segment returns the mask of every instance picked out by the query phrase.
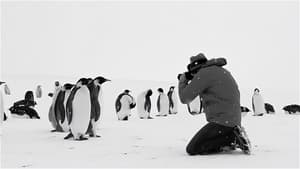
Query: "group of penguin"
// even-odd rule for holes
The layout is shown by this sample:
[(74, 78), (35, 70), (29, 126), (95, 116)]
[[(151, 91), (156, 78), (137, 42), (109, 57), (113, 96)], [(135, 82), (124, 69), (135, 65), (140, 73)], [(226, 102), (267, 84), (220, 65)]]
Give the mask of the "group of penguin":
[(55, 82), (55, 86), (54, 93), (50, 93), (49, 96), (52, 97), (52, 103), (49, 110), (48, 118), (54, 129), (53, 132), (70, 132), (64, 139), (68, 139), (72, 137), (76, 140), (87, 140), (86, 135), (88, 135), (91, 137), (101, 137), (96, 134), (97, 124), (99, 120), (100, 116), (100, 105), (98, 97), (101, 95), (101, 85), (106, 82), (110, 80), (100, 76), (93, 79), (91, 78), (82, 78), (77, 81), (76, 84), (67, 83), (61, 86), (58, 81)]
[[(148, 90), (144, 91), (137, 96), (137, 101), (135, 104), (135, 99), (128, 93), (130, 92), (127, 88), (125, 91), (118, 96), (116, 101), (115, 104), (116, 111), (118, 118), (118, 120), (127, 120), (131, 113), (131, 109), (133, 109), (136, 105), (137, 107), (137, 113), (139, 118), (142, 119), (154, 119), (150, 115), (152, 105), (151, 104), (151, 97), (153, 93), (154, 92), (150, 89), (146, 89)], [(166, 116), (169, 114), (177, 114), (178, 112), (178, 103), (176, 94), (174, 88), (176, 87), (172, 86), (171, 86), (167, 94), (165, 94), (163, 89), (159, 88), (157, 89), (158, 93), (157, 104), (156, 104), (158, 112), (159, 113), (155, 116)]]
[[(77, 81), (76, 84), (66, 83), (62, 85), (56, 80), (55, 85), (54, 92), (47, 95), (53, 99), (49, 110), (48, 118), (53, 128), (52, 132), (70, 132), (64, 139), (68, 139), (72, 137), (76, 140), (87, 140), (86, 134), (92, 137), (99, 137), (96, 132), (101, 112), (101, 107), (100, 103), (102, 99), (101, 85), (110, 80), (100, 76), (93, 79), (91, 78), (82, 78)], [(153, 119), (150, 115), (151, 109), (151, 101), (150, 97), (152, 94), (151, 88), (138, 95), (136, 104), (134, 97), (130, 96), (130, 90), (127, 89), (118, 96), (115, 103), (116, 113), (119, 120), (127, 120), (131, 114), (131, 109), (137, 106), (138, 116), (141, 119)], [(168, 93), (166, 95), (161, 87), (158, 90), (157, 106), (158, 112), (157, 116), (166, 116), (169, 114), (177, 114), (177, 101), (176, 94), (174, 90), (175, 86), (171, 86)]]
[[(99, 137), (96, 132), (101, 112), (101, 105), (102, 96), (101, 85), (110, 80), (100, 76), (93, 79), (91, 78), (82, 78), (77, 81), (76, 84), (66, 83), (62, 85), (56, 80), (55, 85), (54, 92), (47, 95), (53, 98), (49, 111), (48, 118), (53, 128), (52, 132), (70, 132), (64, 139), (68, 139), (72, 137), (76, 140), (87, 140), (86, 135), (93, 137)], [(141, 119), (153, 119), (150, 115), (151, 109), (151, 100), (150, 98), (153, 93), (151, 89), (148, 89), (144, 91), (137, 96), (137, 103), (135, 100), (130, 94), (130, 90), (126, 89), (123, 93), (119, 94), (115, 103), (115, 107), (118, 120), (128, 120), (131, 114), (131, 110), (136, 107), (138, 116)], [(158, 90), (157, 106), (158, 114), (155, 116), (166, 116), (169, 114), (178, 114), (178, 107), (177, 94), (172, 85), (166, 95), (161, 87)], [(193, 115), (203, 113), (202, 99), (198, 96), (191, 102), (187, 106), (189, 113)], [(290, 114), (293, 114), (300, 111), (300, 105), (289, 105), (282, 108)], [(264, 108), (259, 108), (266, 110), (267, 113), (274, 112), (273, 106), (267, 103), (264, 103), (261, 98), (259, 104), (264, 104)], [(2, 92), (0, 90), (0, 100), (1, 122), (6, 118), (4, 113)], [(260, 90), (255, 89), (255, 96), (252, 100), (254, 113), (258, 112), (258, 108), (256, 98)], [(5, 82), (0, 82), (0, 87), (4, 86), (5, 94), (9, 95), (10, 91)], [(249, 112), (250, 110), (246, 107), (241, 106), (241, 112)], [(41, 86), (38, 86), (37, 91), (37, 96), (41, 97)]]

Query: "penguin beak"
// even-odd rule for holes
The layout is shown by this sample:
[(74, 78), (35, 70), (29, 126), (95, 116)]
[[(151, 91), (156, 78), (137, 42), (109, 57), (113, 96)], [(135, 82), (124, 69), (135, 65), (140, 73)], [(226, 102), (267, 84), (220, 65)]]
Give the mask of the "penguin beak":
[(106, 80), (102, 83), (107, 82), (111, 82), (111, 80), (109, 79), (104, 79)]

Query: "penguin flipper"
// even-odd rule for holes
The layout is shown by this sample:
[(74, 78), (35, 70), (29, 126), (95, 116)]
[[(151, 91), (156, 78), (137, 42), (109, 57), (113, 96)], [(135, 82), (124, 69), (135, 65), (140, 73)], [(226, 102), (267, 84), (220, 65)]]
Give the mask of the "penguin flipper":
[(94, 117), (96, 122), (99, 120), (101, 112), (101, 108), (99, 102), (97, 102), (97, 106), (95, 112), (95, 117)]
[(157, 100), (157, 107), (159, 113), (160, 111), (160, 95)]
[(254, 99), (252, 96), (252, 106), (253, 112), (255, 112)]
[(70, 138), (74, 136), (73, 135), (71, 132), (65, 137), (64, 138), (65, 140)]
[(72, 113), (73, 111), (72, 106), (73, 102), (76, 92), (79, 88), (80, 87), (74, 87), (71, 91), (71, 92), (67, 101), (66, 108), (66, 113), (68, 121), (69, 126), (70, 125), (72, 121)]
[(62, 100), (61, 104), (59, 104), (61, 118), (61, 122), (62, 124), (65, 120), (66, 111), (64, 105), (63, 105), (65, 97), (65, 92), (63, 92)]

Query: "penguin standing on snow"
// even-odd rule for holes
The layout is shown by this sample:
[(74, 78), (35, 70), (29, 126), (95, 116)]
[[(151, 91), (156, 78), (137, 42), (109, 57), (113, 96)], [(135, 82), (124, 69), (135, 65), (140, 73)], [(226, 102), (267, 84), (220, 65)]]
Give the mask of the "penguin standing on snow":
[(160, 113), (156, 116), (167, 116), (169, 112), (169, 100), (167, 96), (164, 92), (162, 88), (160, 88), (158, 89), (159, 95), (157, 101), (157, 105), (158, 113)]
[(187, 104), (188, 110), (191, 115), (200, 114), (202, 111), (202, 102), (200, 97), (199, 96), (194, 99), (194, 100)]
[(118, 120), (122, 120), (127, 121), (131, 113), (131, 109), (132, 109), (136, 106), (135, 99), (129, 94), (130, 92), (130, 90), (127, 90), (127, 89), (117, 97), (115, 104), (116, 114), (117, 114)]
[(150, 96), (152, 95), (152, 91), (151, 89), (147, 89), (149, 90), (142, 92), (139, 96), (138, 94), (137, 101), (138, 117), (141, 119), (152, 119), (152, 117), (150, 117), (151, 107), (151, 100)]
[(109, 80), (101, 76), (98, 77), (93, 79), (90, 79), (89, 81), (88, 88), (90, 93), (91, 107), (91, 113), (90, 120), (88, 128), (87, 133), (91, 137), (101, 137), (96, 134), (97, 125), (100, 117), (101, 111), (101, 107), (99, 101), (99, 94), (101, 91), (101, 85)]
[(85, 137), (85, 135), (89, 125), (91, 114), (91, 104), (90, 93), (87, 85), (88, 85), (89, 80), (85, 78), (81, 78), (72, 89), (68, 99), (66, 107), (68, 124), (69, 124), (70, 128), (70, 134), (63, 139), (67, 139), (73, 136), (75, 140), (85, 140), (89, 139)]
[(178, 103), (175, 90), (173, 89), (176, 87), (172, 86), (171, 86), (167, 94), (169, 101), (169, 114), (177, 114), (178, 112)]
[[(4, 100), (3, 95), (1, 89), (0, 92), (0, 111), (1, 125), (3, 120), (4, 121), (6, 120), (5, 116), (6, 117), (4, 110)], [(6, 83), (5, 82), (1, 82), (0, 80), (0, 86), (3, 86), (1, 85)]]
[(57, 131), (63, 131), (61, 127), (57, 122), (56, 120), (54, 108), (55, 106), (56, 100), (58, 93), (61, 89), (62, 87), (58, 81), (55, 81), (54, 88), (54, 89), (53, 93), (49, 93), (48, 96), (51, 97), (52, 97), (52, 102), (50, 106), (48, 115), (48, 119), (54, 129), (55, 130), (51, 130), (52, 132)]
[(254, 91), (254, 93), (252, 99), (252, 109), (253, 107), (254, 116), (261, 116), (266, 112), (263, 98), (262, 97), (258, 88), (257, 87)]
[(57, 94), (57, 95), (54, 106), (54, 110), (55, 120), (57, 124), (55, 132), (56, 131), (61, 132), (65, 132), (69, 131), (69, 127), (66, 112), (66, 103), (69, 96), (72, 88), (74, 85), (69, 83), (65, 83), (63, 87), (61, 87)]

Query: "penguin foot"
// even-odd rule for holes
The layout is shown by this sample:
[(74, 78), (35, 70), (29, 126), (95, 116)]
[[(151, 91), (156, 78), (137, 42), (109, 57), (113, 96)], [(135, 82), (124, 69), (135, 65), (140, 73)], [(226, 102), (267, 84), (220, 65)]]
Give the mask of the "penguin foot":
[(149, 116), (148, 119), (152, 119), (154, 118)]
[(54, 129), (49, 132), (58, 132), (56, 131), (58, 130)]
[(101, 136), (93, 134), (89, 134), (89, 137), (94, 137), (98, 138), (101, 137)]
[(74, 134), (70, 133), (65, 137), (64, 138), (65, 140), (70, 138), (74, 136), (72, 135)]
[(81, 136), (80, 135), (79, 139), (77, 139), (75, 140), (81, 141), (88, 140), (88, 138)]

